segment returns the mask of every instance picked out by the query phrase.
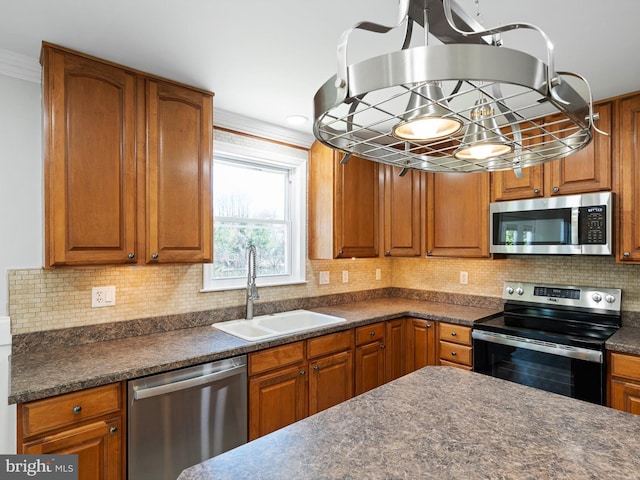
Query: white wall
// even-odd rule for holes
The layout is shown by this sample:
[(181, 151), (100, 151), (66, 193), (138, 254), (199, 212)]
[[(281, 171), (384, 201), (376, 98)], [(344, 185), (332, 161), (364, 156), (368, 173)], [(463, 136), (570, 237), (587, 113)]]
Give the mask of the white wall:
[(40, 268), (43, 263), (43, 175), (41, 119), (41, 84), (0, 74), (0, 316), (8, 314), (8, 293), (7, 270), (17, 268)]

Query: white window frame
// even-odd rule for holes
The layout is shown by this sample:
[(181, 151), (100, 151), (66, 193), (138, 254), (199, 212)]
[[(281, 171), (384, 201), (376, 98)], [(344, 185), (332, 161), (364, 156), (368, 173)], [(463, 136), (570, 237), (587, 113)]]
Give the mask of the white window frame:
[[(307, 160), (272, 151), (267, 151), (220, 141), (215, 141), (214, 162), (216, 157), (260, 165), (289, 169), (291, 185), (290, 196), (290, 210), (291, 222), (290, 243), (289, 247), (291, 272), (287, 275), (260, 276), (255, 280), (258, 287), (298, 284), (306, 283), (306, 196)], [(217, 279), (213, 278), (214, 271), (212, 263), (203, 265), (203, 292), (242, 289), (246, 288), (247, 278), (235, 278)], [(213, 253), (215, 258), (215, 248)]]

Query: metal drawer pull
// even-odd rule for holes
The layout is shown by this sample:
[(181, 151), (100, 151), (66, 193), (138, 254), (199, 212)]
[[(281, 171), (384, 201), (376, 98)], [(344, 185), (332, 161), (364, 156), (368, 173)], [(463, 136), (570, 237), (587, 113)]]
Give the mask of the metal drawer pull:
[(73, 414), (77, 414), (81, 413), (82, 409), (83, 408), (79, 405), (77, 405), (73, 407)]
[(370, 336), (375, 336), (375, 332), (374, 331), (370, 331), (372, 332), (369, 332)]
[(454, 351), (452, 351), (451, 354), (452, 356), (456, 356), (458, 354)]
[(111, 427), (110, 428), (109, 433), (110, 435), (114, 435), (116, 432), (117, 434), (118, 428), (114, 426), (113, 426)]
[(451, 335), (455, 337), (456, 335), (457, 337), (457, 333), (456, 332), (452, 332)]
[(313, 371), (319, 371), (320, 369), (321, 368), (317, 365), (314, 365), (313, 369), (315, 370)]

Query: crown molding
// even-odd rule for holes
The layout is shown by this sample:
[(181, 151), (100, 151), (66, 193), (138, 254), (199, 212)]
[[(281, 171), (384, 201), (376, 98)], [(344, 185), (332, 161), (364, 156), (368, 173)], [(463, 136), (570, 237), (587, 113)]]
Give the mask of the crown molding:
[(15, 78), (24, 80), (39, 84), (41, 83), (41, 67), (38, 60), (24, 55), (0, 48), (0, 74)]
[(214, 114), (214, 126), (222, 127), (241, 132), (306, 148), (310, 147), (314, 139), (312, 135), (299, 131), (282, 127), (221, 109), (215, 109)]

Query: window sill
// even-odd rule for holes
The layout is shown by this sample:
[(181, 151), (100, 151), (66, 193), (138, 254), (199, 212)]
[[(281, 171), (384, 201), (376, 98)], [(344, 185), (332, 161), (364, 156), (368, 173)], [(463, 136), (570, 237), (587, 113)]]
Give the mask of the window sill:
[[(295, 285), (300, 285), (309, 283), (305, 280), (287, 280), (289, 281), (277, 282), (266, 282), (264, 283), (258, 282), (257, 285), (258, 288), (269, 287), (273, 287)], [(230, 291), (237, 290), (246, 290), (246, 282), (244, 284), (235, 286), (231, 286), (227, 285), (226, 286), (214, 287), (202, 288), (199, 293), (216, 292)]]

